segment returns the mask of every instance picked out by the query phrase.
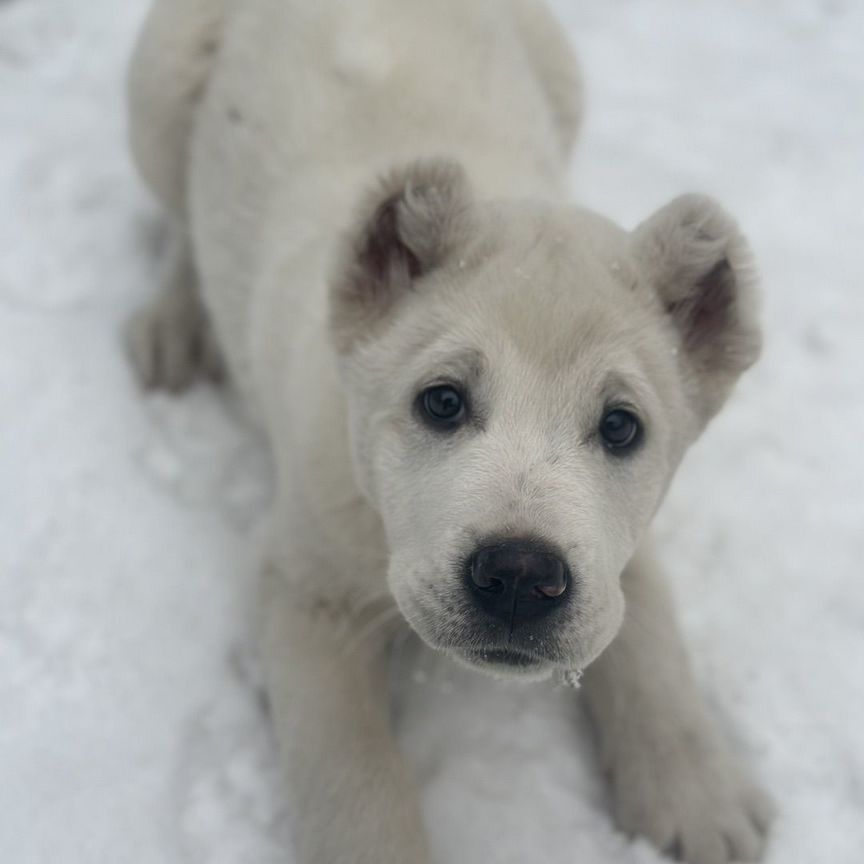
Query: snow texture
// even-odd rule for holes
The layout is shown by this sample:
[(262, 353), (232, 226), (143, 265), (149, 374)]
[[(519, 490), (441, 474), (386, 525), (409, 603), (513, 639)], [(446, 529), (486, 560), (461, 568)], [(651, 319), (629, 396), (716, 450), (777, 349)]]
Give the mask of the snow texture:
[[(122, 324), (162, 278), (165, 239), (154, 207), (134, 175), (124, 146), (123, 69), (146, 0), (4, 0), (0, 5), (0, 657), (0, 861), (4, 864), (290, 863), (274, 748), (255, 681), (248, 616), (255, 519), (267, 499), (267, 464), (260, 444), (218, 392), (205, 386), (180, 399), (138, 393), (120, 347)], [(704, 0), (559, 0), (555, 4), (582, 56), (590, 106), (572, 177), (579, 199), (630, 226), (683, 190), (715, 193), (741, 220), (757, 251), (765, 286), (766, 356), (688, 459), (657, 522), (700, 679), (733, 739), (780, 804), (768, 862), (858, 864), (864, 853), (864, 472), (861, 344), (864, 333), (864, 60), (864, 5), (852, 0), (761, 0), (721, 3)], [(569, 693), (549, 687), (507, 687), (409, 651), (403, 661), (402, 740), (418, 773), (438, 860), (452, 864), (648, 864), (662, 860), (642, 841), (632, 842), (613, 830), (580, 713)]]

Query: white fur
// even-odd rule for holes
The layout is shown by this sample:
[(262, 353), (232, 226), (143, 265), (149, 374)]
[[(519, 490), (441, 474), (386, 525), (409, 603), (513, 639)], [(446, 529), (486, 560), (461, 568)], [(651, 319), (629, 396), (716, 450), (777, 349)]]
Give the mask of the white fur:
[[(303, 864), (420, 864), (428, 859), (415, 796), (391, 740), (382, 670), (389, 625), (407, 620), (430, 645), (497, 674), (540, 677), (587, 668), (584, 690), (611, 778), (618, 823), (700, 864), (759, 854), (770, 809), (741, 773), (700, 704), (661, 584), (640, 543), (681, 458), (759, 350), (746, 243), (717, 204), (701, 197), (674, 201), (630, 235), (597, 215), (564, 204), (566, 161), (582, 113), (579, 82), (568, 46), (544, 6), (531, 0), (268, 0), (236, 5), (214, 0), (156, 0), (129, 76), (132, 146), (143, 176), (178, 221), (179, 262), (161, 300), (133, 326), (133, 358), (145, 384), (179, 387), (199, 373), (217, 372), (217, 341), (233, 380), (270, 439), (279, 475), (262, 569), (262, 655), (277, 730), (295, 797), (298, 851)], [(539, 536), (559, 548), (574, 576), (574, 600), (537, 646), (532, 667), (519, 671), (483, 661), (480, 620), (463, 593), (459, 564), (485, 536)], [(447, 439), (429, 431), (412, 409), (418, 391), (446, 377), (471, 390), (475, 421)], [(606, 405), (624, 401), (645, 418), (645, 442), (632, 459), (609, 456), (596, 431)]]

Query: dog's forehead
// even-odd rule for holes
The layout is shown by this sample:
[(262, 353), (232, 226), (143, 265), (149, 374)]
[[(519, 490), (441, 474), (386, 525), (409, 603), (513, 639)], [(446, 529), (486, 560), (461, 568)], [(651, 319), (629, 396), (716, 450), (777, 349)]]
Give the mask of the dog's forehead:
[(608, 362), (653, 339), (657, 328), (652, 305), (640, 283), (629, 253), (626, 234), (611, 223), (580, 210), (548, 210), (505, 218), (498, 216), (498, 233), (491, 253), (457, 283), (445, 302), (444, 318), (449, 316), (451, 333), (492, 356), (507, 347), (532, 363), (554, 369), (586, 364), (600, 354)]
[(495, 206), (479, 207), (475, 224), (481, 259), (508, 265), (515, 276), (541, 278), (549, 282), (562, 278), (572, 283), (575, 278), (592, 284), (610, 277), (623, 284), (634, 276), (630, 255), (630, 235), (610, 220), (588, 209), (537, 202), (505, 202)]
[(586, 211), (542, 206), (533, 209), (522, 205), (481, 212), (474, 244), (406, 298), (383, 339), (373, 339), (356, 355), (365, 370), (390, 370), (375, 378), (382, 380), (394, 374), (414, 379), (432, 374), (472, 379), (482, 377), (478, 369), (530, 383), (554, 380), (582, 381), (589, 390), (616, 371), (625, 377), (646, 367), (645, 359), (666, 351), (666, 333), (658, 324), (657, 310), (640, 282), (629, 251), (629, 235), (609, 221)]

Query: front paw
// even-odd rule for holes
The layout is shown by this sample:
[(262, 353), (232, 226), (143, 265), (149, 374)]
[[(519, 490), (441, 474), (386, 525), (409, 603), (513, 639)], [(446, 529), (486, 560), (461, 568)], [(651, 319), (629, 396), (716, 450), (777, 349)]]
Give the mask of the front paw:
[(140, 385), (145, 389), (163, 389), (174, 393), (186, 390), (197, 380), (203, 378), (219, 381), (223, 376), (224, 367), (215, 337), (205, 313), (196, 298), (174, 291), (159, 298), (153, 304), (138, 311), (128, 324), (126, 335), (127, 350)]
[(680, 734), (672, 740), (621, 750), (614, 755), (610, 769), (614, 813), (618, 828), (631, 835), (643, 834), (660, 850), (671, 858), (691, 864), (725, 864), (732, 861), (748, 862), (761, 860), (774, 810), (771, 801), (749, 778), (730, 752), (709, 730), (701, 729)]

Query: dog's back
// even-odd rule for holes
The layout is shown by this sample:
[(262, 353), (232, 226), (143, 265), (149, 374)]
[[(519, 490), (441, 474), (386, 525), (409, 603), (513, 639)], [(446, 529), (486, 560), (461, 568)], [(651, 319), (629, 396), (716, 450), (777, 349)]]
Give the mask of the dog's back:
[[(488, 194), (561, 194), (566, 160), (580, 110), (580, 92), (572, 55), (541, 4), (511, 0), (365, 0), (361, 2), (268, 0), (226, 8), (222, 0), (157, 0), (140, 42), (131, 76), (132, 138), (142, 173), (166, 205), (189, 220), (205, 293), (232, 368), (246, 363), (237, 347), (247, 323), (248, 288), (266, 278), (268, 270), (344, 224), (360, 188), (394, 162), (447, 152), (470, 166), (475, 184)], [(302, 294), (324, 289), (306, 284)]]

